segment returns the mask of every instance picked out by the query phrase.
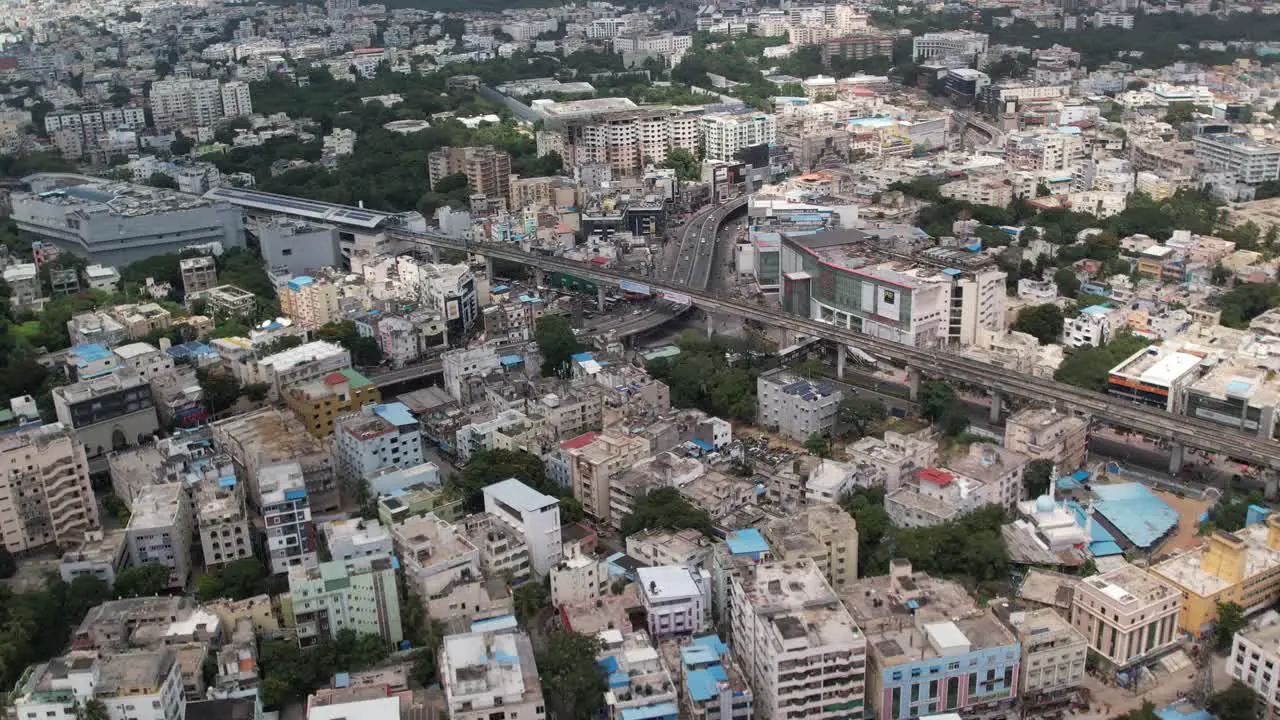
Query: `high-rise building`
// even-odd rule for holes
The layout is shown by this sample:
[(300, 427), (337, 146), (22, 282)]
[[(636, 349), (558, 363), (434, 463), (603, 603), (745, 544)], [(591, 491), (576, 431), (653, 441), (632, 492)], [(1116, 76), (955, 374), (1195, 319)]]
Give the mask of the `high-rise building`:
[(669, 109), (636, 109), (565, 120), (558, 144), (566, 165), (604, 164), (617, 176), (634, 176), (643, 171), (647, 162), (662, 165), (672, 149), (681, 148), (696, 155), (700, 148), (699, 118)]
[(168, 569), (168, 588), (184, 589), (190, 578), (191, 539), (193, 519), (190, 500), (181, 483), (147, 485), (130, 505), (131, 514), (126, 531), (127, 552), (131, 566), (158, 564)]
[(295, 567), (314, 568), (318, 562), (316, 530), (311, 517), (311, 508), (301, 466), (298, 462), (290, 461), (263, 467), (258, 471), (254, 489), (255, 501), (267, 529), (266, 551), (270, 569), (274, 573), (284, 573)]
[(239, 81), (231, 81), (221, 85), (222, 109), (222, 118), (227, 119), (251, 115), (253, 111), (250, 93), (250, 87), (247, 82)]
[(0, 437), (0, 544), (14, 553), (51, 545), (72, 548), (84, 544), (86, 533), (101, 529), (90, 481), (84, 447), (64, 425), (56, 423)]
[(446, 175), (465, 174), (472, 194), (483, 194), (491, 200), (500, 200), (505, 203), (510, 194), (511, 160), (509, 153), (490, 147), (445, 147), (428, 154), (429, 181), (433, 189)]
[(289, 599), (299, 645), (306, 647), (326, 642), (343, 629), (364, 635), (377, 635), (392, 646), (403, 640), (394, 558), (388, 554), (327, 562), (314, 567), (296, 566), (289, 569)]
[(753, 146), (774, 144), (777, 140), (776, 122), (775, 117), (771, 114), (757, 112), (748, 114), (715, 113), (702, 116), (699, 120), (706, 160), (735, 161), (739, 152)]
[(303, 275), (290, 279), (278, 293), (282, 312), (296, 322), (307, 328), (317, 328), (333, 321), (339, 314), (338, 302), (340, 295), (338, 285), (325, 279)]
[(223, 95), (218, 80), (184, 79), (160, 80), (152, 84), (150, 100), (154, 124), (160, 130), (173, 130), (188, 126), (206, 127), (215, 125), (223, 116)]
[(556, 498), (537, 491), (516, 479), (512, 478), (483, 488), (485, 511), (507, 525), (523, 538), (528, 547), (529, 561), (534, 573), (539, 577), (545, 577), (562, 555), (561, 530), (559, 502)]

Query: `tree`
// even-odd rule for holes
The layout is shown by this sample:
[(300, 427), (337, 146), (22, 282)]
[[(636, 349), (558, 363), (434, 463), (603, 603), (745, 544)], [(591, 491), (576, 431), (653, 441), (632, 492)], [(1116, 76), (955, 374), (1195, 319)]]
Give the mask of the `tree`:
[(1024, 483), (1027, 489), (1027, 494), (1032, 498), (1037, 498), (1048, 493), (1050, 483), (1054, 480), (1053, 476), (1054, 464), (1051, 460), (1038, 459), (1032, 461), (1028, 464), (1024, 474)]
[(858, 571), (865, 576), (873, 576), (887, 574), (890, 560), (893, 556), (893, 537), (894, 527), (884, 507), (885, 491), (881, 488), (858, 490), (840, 499), (841, 507), (855, 519), (859, 538), (858, 549)]
[(676, 170), (677, 178), (682, 181), (698, 181), (701, 177), (700, 164), (698, 160), (689, 150), (682, 148), (674, 148), (667, 153), (663, 167)]
[(168, 587), (169, 581), (169, 569), (163, 565), (152, 563), (139, 566), (126, 568), (117, 574), (113, 590), (118, 597), (125, 598), (148, 597), (158, 595)]
[(556, 631), (549, 636), (544, 647), (536, 656), (536, 664), (543, 686), (555, 689), (546, 696), (549, 713), (559, 720), (594, 720), (604, 708), (604, 694), (608, 690), (605, 670), (595, 659), (602, 646), (597, 638), (569, 631)]
[(1220, 304), (1222, 312), (1221, 325), (1239, 329), (1247, 328), (1250, 321), (1267, 310), (1280, 305), (1280, 283), (1238, 283), (1221, 298)]
[(266, 566), (255, 557), (244, 557), (227, 563), (217, 570), (200, 576), (197, 580), (197, 594), (202, 603), (223, 598), (234, 600), (241, 600), (268, 592), (271, 575)]
[(855, 396), (844, 399), (839, 406), (838, 415), (840, 422), (844, 424), (855, 438), (860, 438), (867, 435), (873, 425), (884, 420), (887, 416), (887, 411), (883, 402), (877, 398), (871, 397), (859, 397)]
[(1217, 617), (1214, 634), (1216, 646), (1219, 651), (1228, 651), (1232, 645), (1235, 634), (1247, 626), (1247, 621), (1242, 607), (1234, 602), (1218, 602), (1217, 607)]
[(532, 581), (524, 583), (513, 590), (513, 606), (516, 616), (523, 626), (527, 626), (540, 612), (551, 606), (551, 594), (548, 580), (542, 582)]
[[(1159, 720), (1155, 706), (1152, 702), (1144, 700), (1140, 708), (1135, 709), (1114, 718), (1113, 720)], [(1089, 651), (1091, 655), (1094, 651)]]
[(1254, 720), (1257, 714), (1257, 697), (1249, 687), (1238, 681), (1234, 681), (1230, 687), (1210, 697), (1206, 707), (1212, 716), (1218, 720)]
[(0, 545), (0, 579), (7, 579), (12, 577), (17, 571), (17, 563), (12, 553), (4, 545)]
[(966, 429), (968, 424), (964, 411), (952, 387), (944, 381), (931, 380), (921, 383), (919, 397), (921, 415), (935, 424), (943, 434), (950, 436), (960, 435)]
[(1075, 298), (1079, 292), (1080, 282), (1075, 273), (1069, 268), (1064, 267), (1057, 270), (1053, 277), (1053, 281), (1057, 287), (1059, 296), (1070, 298)]
[(77, 715), (78, 720), (110, 720), (109, 712), (104, 703), (96, 698), (88, 699), (78, 710)]
[(514, 478), (539, 491), (559, 495), (565, 491), (547, 479), (544, 463), (538, 456), (522, 451), (500, 450), (486, 450), (473, 453), (463, 469), (449, 478), (449, 485), (462, 493), (464, 506), (471, 512), (483, 511), (483, 488), (496, 482), (510, 478)]
[(1129, 333), (1121, 333), (1104, 346), (1078, 349), (1067, 357), (1055, 372), (1054, 376), (1056, 380), (1083, 388), (1103, 392), (1107, 390), (1110, 369), (1148, 344), (1146, 340)]
[(1055, 343), (1060, 339), (1063, 330), (1064, 320), (1061, 310), (1055, 304), (1047, 303), (1035, 306), (1025, 307), (1019, 310), (1013, 329), (1036, 337), (1042, 346)]
[(822, 458), (829, 458), (831, 455), (831, 445), (829, 437), (824, 434), (814, 433), (805, 441), (804, 447), (809, 454)]
[(196, 373), (198, 383), (202, 391), (206, 405), (212, 415), (218, 415), (230, 409), (236, 402), (241, 394), (242, 388), (237, 378), (229, 372), (221, 373), (214, 373), (204, 368), (199, 368)]
[(382, 362), (382, 352), (374, 338), (361, 336), (354, 322), (349, 320), (329, 323), (316, 330), (316, 339), (320, 339), (338, 343), (350, 351), (353, 363), (360, 366), (374, 366)]
[(66, 603), (68, 618), (75, 623), (79, 623), (90, 609), (112, 599), (112, 588), (103, 580), (95, 576), (86, 574), (75, 577), (68, 586)]
[(545, 315), (537, 320), (535, 327), (535, 339), (543, 359), (540, 371), (544, 377), (567, 375), (571, 356), (581, 351), (581, 346), (569, 325), (568, 319), (560, 315)]
[(170, 145), (170, 152), (175, 155), (180, 156), (188, 155), (192, 150), (194, 146), (194, 142), (178, 131), (175, 135), (175, 139)]
[(715, 536), (712, 519), (705, 509), (692, 505), (675, 487), (662, 487), (642, 495), (636, 499), (631, 513), (621, 520), (621, 535), (628, 536), (647, 529), (662, 529), (675, 531), (692, 528), (697, 530), (710, 538)]
[(153, 172), (147, 180), (147, 185), (158, 188), (174, 190), (178, 190), (178, 185), (175, 179), (165, 173), (159, 172)]

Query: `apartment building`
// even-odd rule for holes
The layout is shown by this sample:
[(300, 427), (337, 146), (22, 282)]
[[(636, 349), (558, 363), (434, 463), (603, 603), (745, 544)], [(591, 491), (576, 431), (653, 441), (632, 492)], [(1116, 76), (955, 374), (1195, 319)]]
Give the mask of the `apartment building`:
[(155, 126), (162, 131), (179, 130), (185, 127), (211, 127), (223, 118), (222, 91), (218, 81), (185, 78), (157, 81), (152, 84), (150, 94), (150, 103)]
[(1231, 652), (1226, 662), (1226, 671), (1230, 678), (1247, 686), (1257, 695), (1259, 706), (1256, 714), (1266, 720), (1273, 720), (1280, 715), (1280, 672), (1276, 672), (1280, 664), (1280, 625), (1272, 624), (1240, 630), (1234, 634)]
[(289, 596), (285, 602), (291, 613), (299, 645), (305, 647), (326, 643), (341, 630), (349, 630), (361, 635), (378, 635), (389, 645), (396, 646), (403, 638), (394, 558), (389, 554), (320, 563), (317, 567), (294, 566), (289, 569)]
[(595, 385), (587, 385), (545, 395), (540, 399), (537, 410), (543, 417), (548, 427), (556, 438), (571, 438), (591, 430), (598, 430), (602, 424), (605, 389)]
[(796, 441), (803, 442), (813, 435), (834, 435), (839, 406), (843, 397), (842, 392), (827, 381), (801, 378), (780, 368), (761, 374), (757, 380), (757, 423), (766, 427), (776, 428), (779, 433)]
[(182, 280), (184, 297), (194, 298), (218, 286), (217, 270), (215, 257), (209, 256), (198, 256), (179, 259), (180, 275)]
[(513, 478), (483, 488), (485, 511), (507, 525), (521, 537), (528, 549), (529, 561), (533, 571), (539, 577), (545, 577), (562, 554), (561, 529), (559, 502), (556, 498), (539, 492)]
[(1126, 563), (1110, 571), (1086, 578), (1077, 583), (1071, 605), (1071, 624), (1086, 637), (1090, 648), (1112, 665), (1122, 668), (1162, 653), (1176, 644), (1178, 620), (1183, 598), (1176, 588), (1155, 574)]
[(861, 469), (860, 474), (874, 478), (875, 482), (866, 483), (870, 485), (882, 485), (887, 492), (892, 492), (913, 476), (916, 470), (934, 466), (937, 458), (938, 445), (927, 430), (907, 435), (887, 430), (882, 439), (870, 436), (862, 438), (848, 445), (846, 449), (850, 464)]
[(101, 529), (83, 444), (60, 422), (0, 436), (0, 543), (10, 551), (17, 553), (52, 545), (68, 549), (84, 546), (90, 536)]
[(687, 528), (679, 531), (660, 529), (647, 529), (626, 536), (625, 549), (627, 555), (651, 566), (679, 565), (694, 568), (703, 568), (708, 567), (714, 544), (698, 530)]
[(747, 566), (731, 580), (730, 621), (735, 655), (754, 692), (754, 711), (761, 720), (782, 720), (795, 717), (829, 720), (863, 715), (865, 707), (867, 659), (867, 640), (812, 560), (767, 562)]
[(463, 531), (478, 551), (481, 567), (486, 577), (510, 577), (514, 585), (533, 579), (531, 549), (523, 533), (514, 528), (505, 520), (487, 512), (471, 514), (460, 520)]
[(138, 650), (102, 655), (90, 652), (76, 651), (30, 667), (24, 674), (10, 700), (18, 718), (38, 717), (42, 720), (75, 720), (80, 717), (86, 703), (94, 699), (104, 704), (108, 718), (135, 720), (184, 720), (186, 704), (178, 654), (166, 648), (158, 651)]
[(1023, 478), (1029, 458), (1009, 449), (993, 443), (973, 443), (965, 455), (954, 457), (947, 463), (946, 469), (957, 475), (974, 479), (983, 483), (988, 489), (989, 502), (1003, 506), (1008, 511), (1012, 512), (1023, 497)]
[(241, 81), (229, 81), (221, 85), (222, 115), (224, 119), (249, 116), (253, 114), (253, 108), (251, 99), (249, 83)]
[(1201, 134), (1193, 139), (1194, 156), (1202, 172), (1215, 173), (1228, 173), (1243, 183), (1254, 185), (1280, 178), (1280, 147), (1262, 144), (1241, 136), (1222, 134)]
[(699, 126), (702, 137), (704, 156), (707, 160), (720, 161), (736, 161), (740, 152), (750, 147), (761, 145), (774, 145), (777, 141), (777, 132), (775, 115), (757, 112), (748, 114), (715, 113), (704, 115), (699, 119)]
[(225, 476), (213, 482), (201, 482), (194, 491), (195, 531), (200, 540), (205, 567), (213, 571), (231, 561), (253, 556), (253, 546), (250, 522), (243, 485), (233, 476)]
[(432, 152), (428, 156), (429, 181), (433, 189), (444, 177), (455, 174), (465, 174), (471, 194), (483, 194), (487, 198), (505, 203), (510, 194), (511, 168), (511, 157), (507, 152), (490, 147), (444, 147)]
[(515, 629), (503, 632), (474, 632), (446, 636), (441, 646), (438, 666), (449, 717), (455, 720), (546, 720), (545, 702), (531, 642), (526, 633)]
[(579, 543), (569, 544), (564, 555), (558, 563), (551, 568), (550, 577), (551, 603), (555, 608), (567, 604), (583, 603), (602, 597), (608, 592), (610, 577), (605, 559), (592, 556), (582, 551)]
[(889, 575), (861, 579), (842, 594), (851, 615), (866, 634), (869, 662), (866, 694), (872, 707), (870, 716), (882, 720), (902, 720), (948, 712), (973, 715), (1002, 711), (1014, 705), (1019, 691), (1020, 647), (1014, 635), (987, 609), (979, 608), (961, 585), (913, 571), (909, 560), (892, 560)]
[(213, 425), (213, 437), (217, 447), (232, 457), (250, 489), (249, 497), (253, 497), (261, 470), (267, 466), (288, 462), (296, 463), (302, 470), (310, 506), (319, 511), (331, 511), (340, 506), (332, 439), (313, 437), (293, 414), (272, 408), (265, 408), (254, 412), (234, 416)]
[(698, 720), (748, 720), (753, 717), (753, 693), (741, 669), (735, 661), (728, 647), (718, 635), (711, 634), (696, 637), (678, 649), (679, 661), (672, 660), (669, 665), (678, 669), (677, 681), (684, 686), (680, 694), (682, 715)]
[(166, 352), (146, 342), (136, 342), (114, 348), (113, 352), (116, 357), (116, 366), (132, 368), (140, 377), (149, 382), (153, 381), (159, 376), (173, 372), (175, 365), (174, 358)]
[(650, 442), (640, 435), (615, 435), (606, 433), (598, 436), (590, 443), (582, 447), (568, 450), (570, 469), (570, 483), (574, 496), (581, 502), (586, 513), (598, 521), (610, 521), (611, 480), (617, 474), (650, 454)]
[(679, 147), (697, 155), (701, 139), (698, 118), (668, 109), (637, 109), (567, 120), (558, 139), (566, 165), (604, 164), (608, 166), (615, 177), (635, 177), (644, 170), (646, 161), (660, 166), (666, 161), (667, 153)]
[(835, 591), (840, 591), (858, 578), (858, 535), (856, 521), (838, 505), (821, 504), (804, 508), (796, 516), (771, 522), (766, 526), (764, 534), (776, 560), (791, 561), (812, 560)]
[(710, 576), (707, 571), (685, 566), (640, 567), (636, 572), (640, 596), (647, 617), (649, 634), (653, 637), (658, 638), (674, 635), (685, 635), (705, 632), (711, 625), (711, 599)]
[(832, 38), (821, 43), (821, 57), (824, 67), (831, 67), (832, 58), (839, 57), (859, 60), (882, 56), (892, 56), (894, 38), (889, 35), (874, 33), (865, 33)]
[(132, 566), (157, 564), (168, 568), (168, 589), (185, 589), (190, 579), (191, 547), (194, 519), (190, 499), (180, 483), (147, 485), (133, 500), (130, 507), (131, 515), (126, 530), (127, 555)]
[(998, 614), (1014, 633), (1021, 647), (1020, 674), (1021, 678), (1020, 695), (1024, 702), (1033, 703), (1065, 694), (1080, 686), (1085, 674), (1088, 644), (1084, 636), (1054, 609), (1046, 608), (1030, 611), (1016, 611), (1005, 605), (996, 609)]
[(323, 524), (322, 531), (330, 557), (337, 561), (349, 562), (366, 558), (390, 556), (393, 552), (393, 540), (391, 535), (383, 525), (376, 520), (368, 520), (356, 518), (332, 520)]
[(258, 382), (265, 383), (270, 387), (269, 396), (273, 400), (282, 398), (289, 387), (325, 377), (331, 373), (351, 368), (350, 352), (340, 345), (322, 340), (303, 344), (260, 359), (254, 364), (243, 366), (250, 371), (250, 379), (242, 378), (242, 382), (251, 383)]
[(131, 368), (118, 368), (110, 374), (53, 389), (53, 399), (56, 416), (60, 424), (73, 432), (84, 448), (86, 456), (91, 460), (101, 457), (110, 451), (140, 444), (142, 440), (158, 431), (159, 425), (149, 383)]
[(198, 298), (206, 303), (209, 314), (215, 317), (226, 317), (247, 318), (253, 314), (257, 305), (256, 295), (235, 285), (223, 284), (200, 293)]
[(266, 550), (269, 568), (276, 574), (289, 572), (293, 567), (314, 568), (318, 563), (316, 530), (311, 517), (311, 507), (301, 465), (294, 460), (266, 466), (259, 469), (254, 487), (254, 499), (266, 528)]
[(1220, 603), (1237, 603), (1249, 614), (1273, 606), (1280, 597), (1280, 515), (1268, 515), (1265, 522), (1254, 523), (1233, 533), (1218, 531), (1209, 536), (1203, 545), (1186, 551), (1153, 566), (1150, 573), (1176, 588), (1183, 596), (1178, 620), (1179, 629), (1199, 637), (1212, 628), (1217, 616), (1217, 608)]
[(514, 450), (524, 450), (535, 454), (539, 453), (541, 446), (541, 432), (545, 423), (539, 418), (531, 418), (519, 410), (508, 409), (487, 420), (468, 423), (459, 427), (455, 433), (455, 441), (454, 450), (460, 462), (467, 463), (475, 453), (497, 449)]
[(402, 563), (405, 580), (425, 602), (430, 616), (472, 618), (500, 609), (502, 603), (493, 603), (483, 585), (483, 574), (479, 550), (460, 527), (440, 519), (434, 514), (407, 518), (391, 526), (391, 532), (396, 552)]
[(1083, 465), (1086, 451), (1088, 422), (1071, 414), (1060, 413), (1048, 408), (1026, 408), (1015, 413), (1006, 420), (1004, 443), (1005, 448), (1033, 460), (1047, 460), (1053, 462), (1059, 474), (1065, 474)]
[(339, 472), (349, 481), (356, 482), (369, 480), (379, 473), (392, 469), (402, 469), (421, 465), (424, 461), (421, 427), (418, 421), (402, 402), (363, 406), (358, 412), (335, 419), (334, 435)]
[(913, 60), (919, 60), (940, 57), (962, 57), (973, 59), (984, 54), (987, 50), (989, 37), (985, 34), (965, 30), (930, 32), (913, 37)]
[(335, 420), (369, 404), (378, 404), (381, 400), (380, 390), (374, 383), (356, 370), (348, 368), (327, 375), (320, 379), (292, 386), (283, 394), (285, 403), (298, 417), (311, 435), (318, 438), (330, 436), (333, 432)]
[(308, 328), (317, 328), (334, 321), (340, 316), (339, 299), (341, 294), (338, 285), (326, 279), (302, 275), (289, 280), (278, 294), (282, 312), (302, 326)]

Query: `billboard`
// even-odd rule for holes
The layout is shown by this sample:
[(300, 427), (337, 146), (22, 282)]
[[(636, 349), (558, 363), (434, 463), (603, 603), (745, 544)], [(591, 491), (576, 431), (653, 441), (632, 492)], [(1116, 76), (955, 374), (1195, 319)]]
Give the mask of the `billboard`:
[(647, 295), (651, 293), (651, 289), (648, 285), (628, 280), (621, 280), (618, 285), (622, 291), (630, 293), (643, 294)]
[(460, 316), (460, 308), (459, 301), (455, 300), (451, 300), (446, 302), (446, 317), (448, 321), (457, 320)]
[(659, 297), (663, 300), (686, 306), (691, 305), (691, 298), (687, 295), (680, 293), (664, 290), (659, 293)]

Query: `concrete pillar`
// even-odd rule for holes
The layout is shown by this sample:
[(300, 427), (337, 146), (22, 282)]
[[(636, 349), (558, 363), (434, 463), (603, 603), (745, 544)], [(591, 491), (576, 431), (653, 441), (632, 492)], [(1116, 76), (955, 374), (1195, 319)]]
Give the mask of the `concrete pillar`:
[(706, 334), (707, 338), (711, 338), (714, 333), (714, 328), (713, 317), (710, 312), (705, 312), (706, 324)]
[(1184, 455), (1184, 444), (1174, 441), (1170, 441), (1170, 453), (1169, 470), (1170, 474), (1177, 475), (1180, 471), (1183, 463)]
[(606, 296), (605, 289), (602, 285), (598, 286), (597, 295), (597, 310), (600, 312), (604, 312), (606, 308)]
[(490, 286), (492, 286), (494, 275), (494, 266), (492, 257), (485, 257), (486, 276), (490, 282)]
[(847, 350), (843, 344), (837, 342), (836, 347), (836, 360), (837, 376), (839, 379), (843, 379), (845, 375), (845, 370)]
[(1002, 395), (997, 392), (992, 392), (989, 413), (989, 422), (994, 425), (1000, 423), (1002, 408)]
[(545, 271), (541, 268), (534, 268), (534, 274), (535, 286), (542, 287), (546, 285)]
[(1280, 475), (1275, 469), (1270, 468), (1266, 468), (1259, 472), (1264, 482), (1264, 497), (1269, 501), (1275, 501), (1277, 497), (1277, 492), (1280, 487), (1280, 483), (1277, 482)]
[(911, 402), (918, 402), (921, 379), (921, 373), (917, 368), (907, 367), (908, 377), (909, 398)]

